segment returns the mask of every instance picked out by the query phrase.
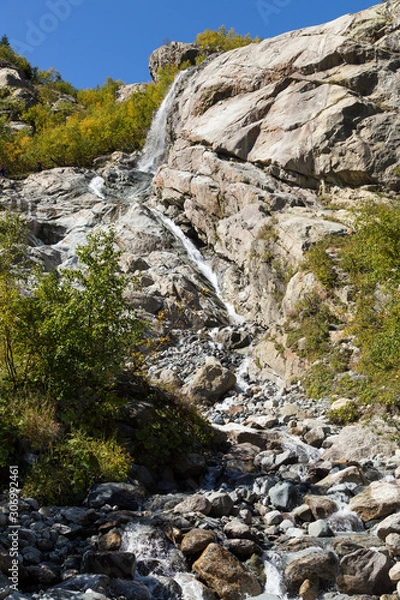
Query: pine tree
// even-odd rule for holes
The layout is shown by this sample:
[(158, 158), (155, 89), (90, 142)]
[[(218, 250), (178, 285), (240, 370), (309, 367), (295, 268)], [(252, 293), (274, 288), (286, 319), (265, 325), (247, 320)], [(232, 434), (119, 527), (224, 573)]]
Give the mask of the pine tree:
[(1, 38), (0, 41), (0, 46), (4, 46), (11, 47), (8, 37), (5, 33)]

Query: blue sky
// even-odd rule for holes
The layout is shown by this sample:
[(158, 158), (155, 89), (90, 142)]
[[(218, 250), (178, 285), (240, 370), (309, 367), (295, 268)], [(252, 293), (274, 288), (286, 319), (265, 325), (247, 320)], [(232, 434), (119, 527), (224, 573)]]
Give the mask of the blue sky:
[(193, 41), (197, 33), (207, 28), (216, 29), (223, 24), (229, 29), (233, 27), (237, 32), (263, 38), (271, 37), (290, 30), (325, 22), (349, 12), (358, 12), (379, 2), (371, 0), (254, 0), (132, 0), (0, 0), (0, 35), (7, 34), (15, 49), (26, 56), (31, 63), (41, 69), (56, 68), (64, 78), (80, 88), (92, 87), (103, 84), (107, 76), (129, 83), (149, 81), (148, 58), (152, 51), (166, 41), (174, 40), (188, 42)]

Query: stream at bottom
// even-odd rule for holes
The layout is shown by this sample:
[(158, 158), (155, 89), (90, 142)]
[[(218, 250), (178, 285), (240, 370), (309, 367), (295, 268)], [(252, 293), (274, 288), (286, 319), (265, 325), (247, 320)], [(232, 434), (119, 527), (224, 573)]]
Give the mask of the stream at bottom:
[[(173, 507), (185, 498), (183, 494), (169, 494), (164, 500), (158, 499), (164, 507), (157, 511), (144, 511), (139, 521), (129, 523), (125, 530), (121, 549), (135, 554), (137, 563), (135, 581), (147, 588), (153, 600), (212, 600), (216, 598), (191, 569), (192, 563), (199, 558), (200, 552), (192, 555), (183, 553), (180, 548), (180, 542), (183, 532), (174, 526), (176, 519), (183, 521), (184, 517), (178, 517)], [(261, 573), (259, 579), (263, 584), (261, 595), (253, 596), (261, 600), (287, 600), (289, 596), (286, 589), (284, 578), (285, 565), (296, 555), (296, 551), (276, 551), (266, 535), (264, 546), (259, 558)], [(360, 520), (350, 511), (341, 494), (337, 492), (336, 497), (338, 509), (329, 519), (329, 525), (336, 535), (362, 533), (363, 528)], [(192, 527), (213, 531), (217, 542), (223, 546), (227, 541), (224, 526), (230, 519), (226, 518), (219, 519), (197, 515)], [(314, 551), (331, 550), (331, 537), (315, 541)], [(210, 496), (214, 492), (204, 492), (204, 496)]]

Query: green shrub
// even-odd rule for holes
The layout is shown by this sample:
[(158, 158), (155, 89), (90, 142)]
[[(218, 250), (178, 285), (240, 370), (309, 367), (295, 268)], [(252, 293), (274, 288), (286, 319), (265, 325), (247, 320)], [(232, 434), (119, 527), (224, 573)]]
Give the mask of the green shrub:
[(335, 376), (330, 367), (322, 363), (318, 363), (312, 366), (312, 367), (302, 379), (302, 383), (307, 394), (310, 398), (319, 399), (328, 396), (332, 393)]
[(358, 420), (360, 416), (360, 412), (355, 402), (349, 402), (344, 406), (337, 409), (332, 409), (328, 411), (327, 415), (330, 421), (335, 424), (342, 425), (346, 425), (354, 422)]
[(61, 504), (76, 503), (82, 502), (90, 486), (97, 481), (123, 481), (127, 478), (132, 462), (130, 455), (125, 451), (112, 439), (106, 440), (93, 439), (80, 431), (76, 431), (62, 440), (52, 452), (41, 457), (37, 460), (27, 477), (23, 489), (23, 494), (34, 497), (40, 502)]
[(338, 279), (337, 271), (335, 269), (335, 263), (328, 253), (328, 249), (333, 240), (329, 238), (318, 242), (312, 245), (306, 254), (304, 266), (305, 270), (310, 270), (317, 278), (321, 282), (323, 286), (330, 290), (334, 288), (337, 283)]
[(256, 43), (260, 42), (260, 38), (253, 38), (248, 34), (243, 36), (235, 32), (236, 31), (232, 28), (228, 31), (225, 26), (222, 25), (218, 30), (211, 30), (207, 29), (203, 32), (198, 34), (195, 39), (195, 44), (197, 45), (203, 50), (207, 52), (222, 52), (245, 46), (251, 43)]
[[(330, 345), (330, 330), (332, 325), (337, 323), (337, 318), (332, 312), (326, 303), (324, 303), (319, 294), (315, 292), (299, 302), (295, 308), (295, 312), (290, 318), (286, 325), (288, 333), (287, 338), (287, 343), (295, 352), (311, 361), (317, 360), (328, 352)], [(301, 340), (301, 347), (298, 345)]]
[(154, 393), (148, 398), (152, 403), (155, 409), (155, 414), (153, 419), (137, 433), (135, 441), (135, 459), (138, 463), (143, 464), (151, 468), (159, 468), (166, 465), (179, 456), (195, 450), (202, 446), (209, 447), (214, 437), (212, 428), (191, 403), (174, 394), (158, 392)]
[(35, 71), (30, 64), (26, 58), (16, 53), (11, 47), (12, 46), (2, 43), (4, 44), (0, 44), (0, 62), (8, 62), (20, 69), (23, 73), (27, 79), (31, 79), (34, 75)]

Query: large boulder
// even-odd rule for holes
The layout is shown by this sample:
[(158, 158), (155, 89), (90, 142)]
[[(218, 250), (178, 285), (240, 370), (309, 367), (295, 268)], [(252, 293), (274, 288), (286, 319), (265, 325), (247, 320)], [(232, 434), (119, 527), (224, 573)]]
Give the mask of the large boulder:
[(351, 425), (343, 428), (331, 446), (322, 454), (321, 459), (325, 461), (360, 461), (365, 459), (369, 459), (378, 454), (389, 455), (395, 452), (397, 445), (386, 437), (382, 437), (371, 429), (355, 425)]
[(330, 586), (334, 583), (339, 572), (339, 562), (337, 556), (331, 551), (325, 551), (319, 548), (311, 548), (294, 555), (289, 561), (284, 568), (284, 577), (287, 587), (289, 593), (298, 595), (300, 588), (305, 581), (309, 580), (317, 585), (319, 590), (323, 589)]
[(118, 482), (114, 483), (109, 483), (95, 484), (89, 491), (86, 502), (91, 508), (100, 508), (105, 505), (118, 506), (119, 509), (138, 510), (145, 500), (146, 494), (144, 487), (139, 484), (131, 484)]
[(378, 524), (376, 532), (377, 536), (384, 541), (389, 534), (394, 533), (400, 534), (400, 512), (387, 516), (383, 521)]
[(181, 543), (181, 551), (188, 554), (196, 554), (201, 552), (211, 543), (216, 542), (216, 535), (211, 531), (206, 530), (202, 529), (193, 529), (186, 533), (183, 537)]
[(133, 578), (135, 573), (136, 565), (136, 558), (134, 554), (130, 552), (101, 552), (87, 551), (83, 556), (82, 567), (84, 572), (100, 574), (115, 578)]
[(340, 562), (340, 574), (337, 580), (338, 589), (342, 593), (350, 595), (359, 594), (363, 594), (380, 596), (384, 594), (393, 592), (395, 588), (395, 584), (390, 580), (389, 572), (394, 563), (393, 561), (382, 553), (372, 550), (361, 548), (344, 556)]
[(197, 57), (201, 52), (200, 48), (193, 44), (173, 41), (154, 50), (149, 59), (149, 68), (150, 74), (153, 80), (157, 82), (158, 78), (157, 73), (162, 68), (170, 65), (181, 66), (183, 63), (188, 62), (193, 65)]
[(204, 366), (199, 369), (196, 373), (188, 388), (188, 394), (194, 399), (200, 402), (215, 403), (227, 392), (235, 386), (236, 382), (236, 376), (228, 369), (222, 366), (220, 362), (213, 357), (208, 357)]
[(373, 482), (364, 490), (351, 499), (349, 505), (350, 509), (358, 514), (363, 521), (366, 522), (375, 519), (382, 519), (390, 515), (400, 509), (400, 480), (395, 480), (391, 482), (383, 481)]
[(209, 545), (197, 561), (193, 564), (192, 568), (206, 584), (210, 588), (223, 600), (241, 600), (248, 596), (255, 596), (261, 594), (262, 589), (260, 584), (254, 575), (244, 567), (236, 557), (228, 551), (217, 544), (214, 543)]

